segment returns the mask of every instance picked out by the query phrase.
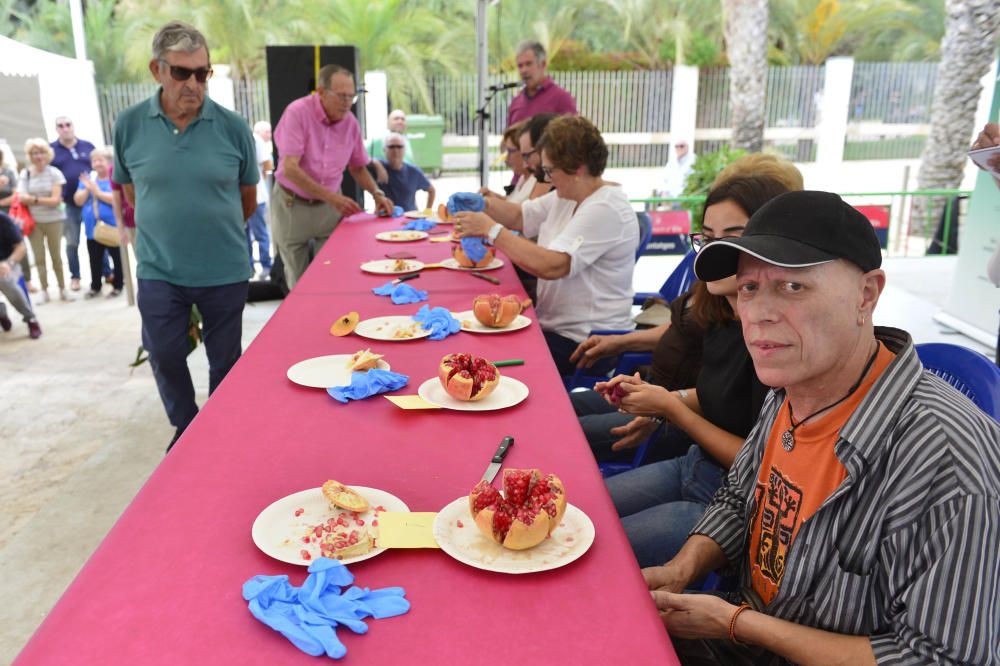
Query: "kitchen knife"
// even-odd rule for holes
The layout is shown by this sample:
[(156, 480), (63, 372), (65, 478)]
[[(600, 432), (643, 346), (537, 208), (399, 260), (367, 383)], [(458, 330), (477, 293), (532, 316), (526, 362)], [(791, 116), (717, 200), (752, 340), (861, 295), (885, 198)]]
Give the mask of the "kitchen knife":
[(484, 480), (491, 483), (499, 471), (510, 446), (515, 442), (513, 436), (507, 436), (502, 441), (496, 450), (481, 480)]
[(499, 285), (500, 283), (499, 279), (491, 276), (486, 275), (480, 272), (474, 271), (469, 273), (476, 277), (490, 282), (495, 285)]

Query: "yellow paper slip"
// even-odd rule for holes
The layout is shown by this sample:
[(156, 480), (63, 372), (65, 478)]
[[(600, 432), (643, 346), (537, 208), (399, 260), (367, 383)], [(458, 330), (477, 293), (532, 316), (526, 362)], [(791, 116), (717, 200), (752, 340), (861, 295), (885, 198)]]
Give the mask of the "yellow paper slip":
[(386, 548), (439, 548), (432, 534), (432, 526), (437, 512), (380, 512), (378, 518), (379, 526), (378, 546)]
[(440, 409), (441, 407), (426, 401), (418, 395), (406, 395), (392, 396), (386, 395), (385, 398), (392, 402), (397, 406), (403, 409)]

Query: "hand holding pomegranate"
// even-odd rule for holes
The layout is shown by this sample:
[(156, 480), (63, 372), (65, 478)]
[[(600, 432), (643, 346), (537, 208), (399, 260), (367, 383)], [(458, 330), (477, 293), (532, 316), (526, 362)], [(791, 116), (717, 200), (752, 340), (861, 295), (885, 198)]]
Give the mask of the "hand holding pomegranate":
[(578, 367), (589, 368), (599, 359), (619, 354), (625, 351), (621, 335), (592, 335), (578, 345), (569, 358), (570, 362), (576, 363)]
[(621, 438), (614, 442), (611, 447), (612, 451), (620, 451), (638, 447), (649, 438), (659, 425), (658, 423), (647, 417), (637, 416), (630, 422), (622, 426), (611, 428), (610, 433)]
[(628, 383), (635, 384), (642, 384), (643, 382), (638, 372), (633, 375), (618, 375), (606, 382), (597, 382), (594, 387), (594, 390), (601, 394), (609, 403), (617, 406), (621, 397), (625, 394), (624, 389), (619, 385)]
[(460, 211), (454, 214), (456, 235), (460, 237), (485, 237), (488, 233), (490, 229), (496, 222), (485, 213), (479, 212)]
[(729, 624), (737, 607), (714, 595), (702, 594), (687, 594), (656, 590), (651, 592), (655, 604), (660, 612), (661, 619), (671, 636), (686, 639), (729, 639)]
[(676, 394), (659, 385), (644, 383), (639, 384), (623, 383), (620, 388), (624, 394), (619, 398), (619, 411), (640, 416), (661, 417), (674, 421), (679, 409), (687, 409)]

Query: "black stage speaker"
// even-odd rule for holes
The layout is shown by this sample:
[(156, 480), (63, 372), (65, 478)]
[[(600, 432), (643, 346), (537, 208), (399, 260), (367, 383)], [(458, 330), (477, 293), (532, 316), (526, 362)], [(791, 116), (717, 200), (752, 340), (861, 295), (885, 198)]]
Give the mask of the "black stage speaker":
[[(266, 58), (271, 127), (276, 128), (279, 120), (287, 105), (296, 99), (310, 94), (317, 89), (317, 75), (320, 68), (328, 64), (337, 64), (349, 70), (354, 76), (357, 89), (361, 89), (362, 83), (358, 69), (359, 56), (357, 48), (352, 46), (266, 46)], [(345, 170), (342, 188), (342, 193), (363, 205), (363, 192), (354, 181), (349, 172)], [(360, 95), (352, 110), (360, 124), (363, 137), (365, 134), (364, 96)], [(278, 149), (275, 143), (275, 165), (277, 165)]]

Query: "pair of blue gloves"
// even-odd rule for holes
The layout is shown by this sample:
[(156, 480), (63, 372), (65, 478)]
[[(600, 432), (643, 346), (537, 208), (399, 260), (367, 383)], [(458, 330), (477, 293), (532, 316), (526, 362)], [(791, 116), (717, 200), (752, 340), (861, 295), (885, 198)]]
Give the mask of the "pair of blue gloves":
[(428, 300), (428, 292), (423, 290), (418, 290), (406, 283), (395, 284), (391, 281), (383, 285), (372, 289), (373, 293), (377, 295), (390, 296), (393, 304), (405, 304), (416, 303)]
[[(452, 215), (461, 211), (480, 212), (485, 209), (485, 198), (480, 193), (466, 192), (452, 194), (447, 203), (448, 210)], [(485, 257), (487, 250), (483, 239), (479, 237), (467, 237), (461, 239), (461, 247), (470, 260), (477, 263)]]
[(340, 589), (354, 583), (354, 577), (340, 561), (319, 557), (308, 569), (309, 575), (300, 587), (291, 586), (287, 575), (270, 576), (258, 575), (244, 582), (242, 593), (252, 615), (261, 622), (282, 634), (300, 650), (313, 656), (326, 655), (337, 660), (346, 654), (346, 648), (336, 635), (336, 627), (341, 625), (358, 634), (365, 634), (369, 627), (362, 619), (369, 617), (380, 619), (397, 616), (408, 612), (410, 605), (403, 588), (395, 587), (372, 590), (353, 586), (345, 590)]
[[(403, 216), (404, 212), (403, 208), (398, 205), (394, 207), (391, 217), (399, 217)], [(380, 211), (378, 214), (379, 217), (388, 217), (390, 216)]]
[(406, 230), (427, 231), (431, 230), (436, 226), (436, 222), (423, 218), (411, 220), (403, 225), (402, 229)]
[(350, 400), (360, 400), (375, 395), (395, 391), (407, 385), (409, 377), (405, 375), (377, 368), (362, 372), (352, 372), (351, 384), (346, 386), (336, 386), (327, 389), (328, 394), (339, 402), (346, 404)]
[(428, 308), (430, 307), (424, 304), (412, 317), (415, 321), (420, 322), (423, 328), (431, 331), (430, 340), (441, 340), (449, 336), (458, 332), (461, 328), (460, 322), (452, 316), (450, 311), (443, 307)]

